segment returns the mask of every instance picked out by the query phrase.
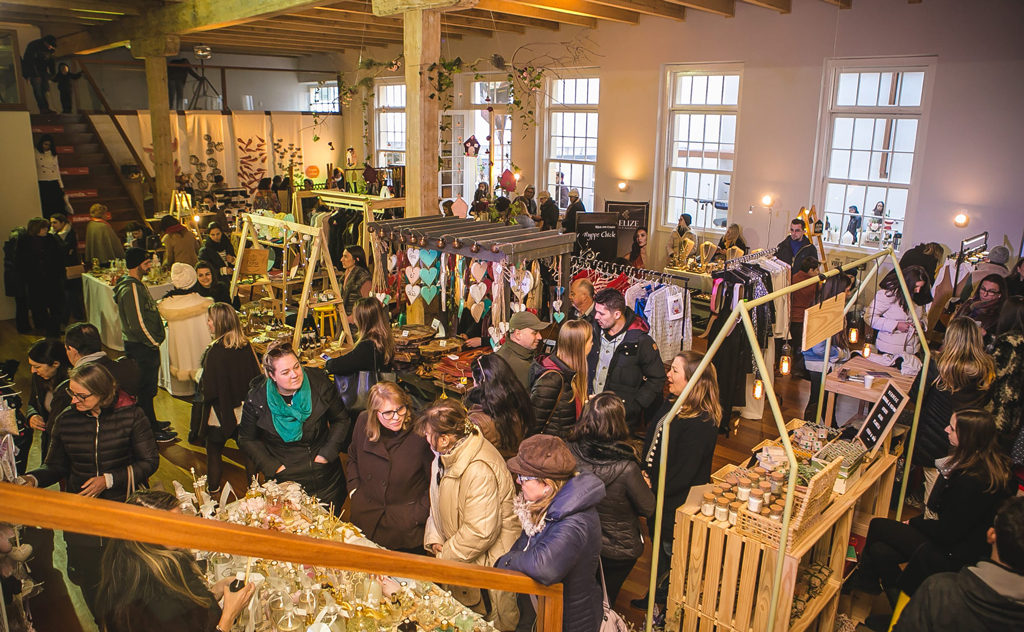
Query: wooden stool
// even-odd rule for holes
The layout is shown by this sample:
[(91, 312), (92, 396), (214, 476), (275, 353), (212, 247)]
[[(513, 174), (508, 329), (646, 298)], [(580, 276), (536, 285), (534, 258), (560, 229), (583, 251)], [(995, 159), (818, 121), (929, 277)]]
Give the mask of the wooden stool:
[(335, 339), (337, 330), (337, 309), (333, 306), (320, 306), (314, 307), (313, 312), (314, 321), (321, 336), (331, 339)]

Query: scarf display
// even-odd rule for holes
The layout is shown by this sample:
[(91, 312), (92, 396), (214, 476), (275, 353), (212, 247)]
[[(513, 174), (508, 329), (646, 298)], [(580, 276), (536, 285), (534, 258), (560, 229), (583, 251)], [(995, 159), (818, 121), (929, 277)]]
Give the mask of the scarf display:
[(268, 379), (266, 385), (268, 404), (271, 411), (275, 429), (286, 443), (291, 443), (301, 439), (303, 423), (309, 418), (311, 411), (311, 393), (308, 379), (304, 377), (302, 385), (298, 391), (293, 395), (291, 405), (287, 404), (272, 380)]

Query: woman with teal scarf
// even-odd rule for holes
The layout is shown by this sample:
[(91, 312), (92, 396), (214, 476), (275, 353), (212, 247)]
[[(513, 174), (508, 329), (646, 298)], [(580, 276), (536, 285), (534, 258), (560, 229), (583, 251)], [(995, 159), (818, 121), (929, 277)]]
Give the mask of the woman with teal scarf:
[(333, 382), (323, 370), (311, 368), (304, 368), (289, 342), (283, 340), (271, 344), (263, 360), (264, 375), (256, 378), (243, 405), (238, 437), (239, 446), (267, 480), (299, 482), (306, 492), (333, 506), (335, 513), (339, 514), (347, 496), (347, 486), (339, 455), (345, 449), (351, 421)]

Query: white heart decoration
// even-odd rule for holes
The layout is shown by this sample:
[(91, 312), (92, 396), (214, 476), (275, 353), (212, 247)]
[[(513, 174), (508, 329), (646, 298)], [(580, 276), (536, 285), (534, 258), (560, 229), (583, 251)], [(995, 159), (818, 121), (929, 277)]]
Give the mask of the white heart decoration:
[(528, 272), (527, 271), (520, 283), (520, 288), (523, 294), (528, 294), (533, 287), (534, 283), (532, 273)]
[(499, 323), (499, 328), (503, 334), (507, 333), (509, 330), (509, 326), (507, 321), (504, 321)]
[(408, 248), (407, 251), (407, 256), (410, 264), (414, 266), (417, 265), (420, 259), (420, 250), (417, 248)]
[(471, 316), (474, 318), (475, 322), (479, 322), (483, 314), (485, 307), (484, 303), (477, 303), (471, 307)]
[(499, 340), (501, 336), (500, 332), (493, 326), (488, 328), (488, 333), (490, 338), (495, 342)]
[(469, 293), (474, 302), (481, 303), (486, 295), (487, 287), (485, 283), (477, 283), (469, 287)]
[(474, 280), (478, 282), (482, 281), (487, 271), (488, 263), (483, 261), (479, 261), (475, 262), (471, 265), (471, 274)]
[(414, 303), (420, 295), (421, 291), (421, 287), (417, 285), (408, 284), (410, 285), (406, 285), (405, 290), (410, 304)]
[(407, 278), (410, 283), (416, 283), (419, 279), (419, 268), (411, 265), (406, 267), (404, 271)]
[(561, 299), (557, 299), (552, 301), (551, 305), (552, 311), (556, 312), (561, 311), (562, 301)]
[(8, 555), (12, 559), (16, 562), (22, 563), (26, 561), (31, 557), (33, 550), (32, 546), (29, 544), (22, 544), (13, 548), (12, 548)]
[(388, 259), (388, 271), (394, 271), (397, 265), (398, 259), (398, 255), (391, 255)]

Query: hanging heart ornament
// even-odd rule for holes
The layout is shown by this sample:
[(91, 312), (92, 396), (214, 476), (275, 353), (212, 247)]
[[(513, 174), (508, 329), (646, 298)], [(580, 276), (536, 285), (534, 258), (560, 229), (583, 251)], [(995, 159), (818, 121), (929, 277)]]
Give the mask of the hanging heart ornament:
[(487, 292), (487, 287), (485, 283), (478, 283), (470, 286), (469, 291), (470, 296), (475, 303), (481, 303)]
[(483, 302), (478, 302), (472, 306), (471, 311), (471, 315), (475, 322), (479, 322), (483, 315), (485, 310), (485, 306)]
[(421, 287), (417, 285), (408, 284), (410, 285), (406, 285), (405, 290), (407, 296), (410, 304), (414, 303), (416, 299), (420, 297), (421, 291)]
[(398, 262), (398, 255), (391, 255), (388, 259), (388, 270), (393, 272), (396, 267)]
[(406, 267), (404, 271), (407, 278), (410, 283), (416, 283), (419, 279), (419, 268), (418, 268), (411, 265)]
[(484, 278), (487, 272), (488, 264), (484, 261), (476, 261), (471, 266), (471, 274), (474, 280), (478, 282), (483, 281)]
[(409, 248), (407, 251), (407, 257), (411, 265), (416, 266), (420, 260), (421, 256), (421, 251), (416, 248)]

